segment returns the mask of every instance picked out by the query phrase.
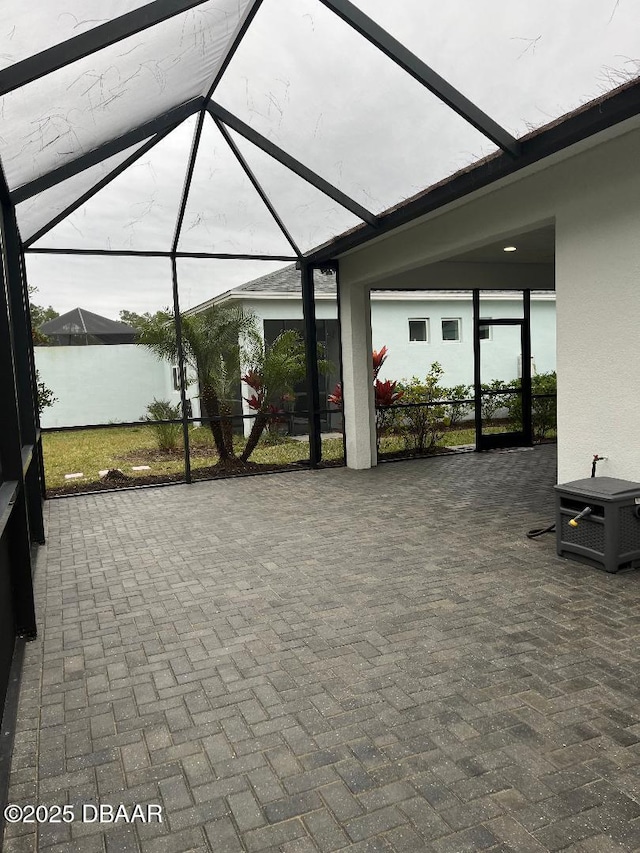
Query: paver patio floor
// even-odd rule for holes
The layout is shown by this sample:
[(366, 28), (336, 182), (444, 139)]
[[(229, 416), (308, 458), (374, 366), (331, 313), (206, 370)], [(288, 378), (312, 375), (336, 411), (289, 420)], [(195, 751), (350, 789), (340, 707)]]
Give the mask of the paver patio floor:
[(530, 451), (464, 455), (385, 465), (367, 472), (332, 469), (67, 499), (47, 503), (48, 547), (41, 552), (36, 579), (40, 638), (27, 646), (9, 802), (72, 805), (76, 816), (84, 803), (161, 804), (163, 823), (81, 823), (8, 826), (4, 851), (181, 853), (185, 851), (314, 853), (348, 848), (352, 851), (589, 851), (640, 850), (640, 572), (612, 575), (556, 557), (553, 536), (529, 542), (524, 533), (553, 519), (554, 448), (547, 445)]

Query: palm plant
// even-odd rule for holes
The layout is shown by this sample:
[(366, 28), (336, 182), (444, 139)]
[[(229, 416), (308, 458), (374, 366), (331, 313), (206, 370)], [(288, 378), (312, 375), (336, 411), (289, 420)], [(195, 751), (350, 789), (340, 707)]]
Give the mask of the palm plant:
[[(210, 428), (221, 463), (225, 465), (233, 464), (234, 458), (232, 416), (233, 402), (241, 370), (240, 340), (244, 335), (253, 338), (256, 334), (256, 321), (254, 315), (233, 304), (213, 305), (194, 315), (181, 315), (182, 345), (185, 363), (196, 372), (200, 389), (200, 397), (208, 415)], [(160, 357), (175, 362), (178, 358), (176, 328), (169, 314), (165, 314), (143, 330), (138, 343), (149, 348)]]
[[(240, 458), (244, 461), (248, 460), (269, 422), (280, 410), (284, 399), (293, 396), (294, 386), (306, 377), (305, 349), (303, 339), (296, 330), (284, 330), (268, 348), (259, 334), (249, 335), (247, 348), (244, 354), (244, 361), (248, 368), (241, 379), (255, 392), (247, 400), (250, 407), (257, 412), (245, 447)], [(326, 369), (326, 363), (323, 361), (318, 364), (321, 370)]]

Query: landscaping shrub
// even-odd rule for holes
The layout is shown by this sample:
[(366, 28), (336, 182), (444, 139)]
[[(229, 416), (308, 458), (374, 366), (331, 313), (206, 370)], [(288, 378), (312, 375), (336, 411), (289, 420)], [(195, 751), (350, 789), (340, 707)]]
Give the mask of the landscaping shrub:
[(449, 421), (446, 405), (441, 402), (446, 396), (446, 389), (439, 384), (444, 372), (439, 362), (434, 362), (424, 380), (414, 377), (408, 382), (402, 384), (403, 403), (422, 404), (409, 406), (401, 410), (401, 430), (406, 449), (422, 453), (432, 450), (443, 437)]
[(448, 421), (449, 430), (457, 427), (467, 416), (473, 412), (473, 386), (461, 384), (450, 388), (443, 389), (444, 398), (452, 402), (447, 403), (446, 408), (446, 417)]
[[(182, 425), (178, 423), (157, 423), (151, 425), (156, 437), (159, 449), (163, 451), (172, 451), (178, 449), (182, 430)], [(158, 400), (154, 398), (153, 402), (147, 408), (147, 413), (142, 420), (148, 421), (173, 420), (181, 418), (181, 407), (179, 403), (175, 405), (166, 400)]]
[[(532, 423), (534, 440), (541, 441), (552, 431), (557, 428), (557, 411), (556, 404), (557, 380), (556, 371), (533, 375), (531, 380), (532, 398)], [(522, 429), (522, 400), (520, 394), (509, 396), (506, 403), (510, 417), (518, 428)], [(511, 383), (511, 387), (521, 387), (521, 380), (519, 379)], [(547, 395), (548, 393), (555, 396), (538, 398), (535, 395)]]
[[(508, 395), (500, 394), (483, 393), (481, 397), (481, 413), (482, 421), (485, 426), (491, 424), (499, 410), (509, 406), (509, 402), (512, 398)], [(506, 383), (501, 380), (494, 380), (490, 383), (482, 383), (481, 388), (483, 392), (492, 392), (504, 390), (508, 388), (514, 387), (514, 383)]]

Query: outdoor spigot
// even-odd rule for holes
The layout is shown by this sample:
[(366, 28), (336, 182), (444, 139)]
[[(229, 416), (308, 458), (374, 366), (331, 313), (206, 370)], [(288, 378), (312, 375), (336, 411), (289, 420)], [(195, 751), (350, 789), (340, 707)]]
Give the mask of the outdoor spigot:
[(591, 507), (587, 506), (578, 514), (568, 522), (570, 526), (574, 528), (578, 527), (579, 520), (589, 515), (592, 511)]

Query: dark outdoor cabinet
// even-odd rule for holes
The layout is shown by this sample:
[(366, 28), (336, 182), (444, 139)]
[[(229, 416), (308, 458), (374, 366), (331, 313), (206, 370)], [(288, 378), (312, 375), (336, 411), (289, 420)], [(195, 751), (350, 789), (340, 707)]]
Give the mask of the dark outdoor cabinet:
[(592, 477), (555, 486), (556, 494), (556, 527), (557, 551), (559, 555), (592, 565), (612, 573), (622, 568), (640, 568), (640, 483), (609, 477)]

